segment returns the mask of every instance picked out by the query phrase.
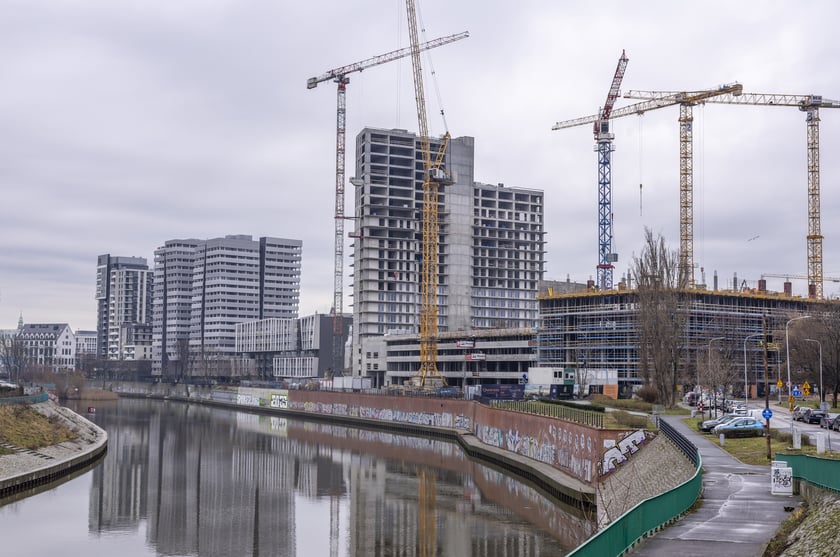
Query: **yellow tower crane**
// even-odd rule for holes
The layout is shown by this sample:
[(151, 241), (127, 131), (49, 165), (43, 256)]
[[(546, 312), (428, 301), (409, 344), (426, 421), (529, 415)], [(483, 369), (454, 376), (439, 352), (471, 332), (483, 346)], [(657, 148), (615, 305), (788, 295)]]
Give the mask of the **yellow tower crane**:
[[(688, 92), (671, 92), (643, 102), (613, 110), (609, 119), (644, 113), (648, 111), (678, 104), (680, 108), (680, 247), (678, 266), (679, 288), (693, 288), (695, 284), (694, 275), (693, 246), (693, 138), (692, 127), (693, 123), (692, 106), (721, 95), (741, 95), (742, 86), (739, 82), (705, 90)], [(596, 114), (580, 118), (556, 123), (551, 129), (555, 130), (593, 123), (599, 121), (600, 115)]]
[[(737, 95), (728, 94), (706, 99), (702, 102), (723, 104), (794, 107), (806, 113), (807, 139), (808, 224), (808, 229), (806, 238), (807, 258), (808, 296), (817, 299), (823, 299), (823, 259), (820, 206), (819, 108), (840, 108), (840, 101), (825, 99), (819, 95), (801, 95), (750, 93), (741, 93)], [(675, 93), (664, 91), (630, 91), (623, 95), (627, 98), (655, 100), (662, 97), (666, 98)]]
[(439, 217), (438, 194), (440, 187), (451, 183), (444, 169), (444, 159), (449, 143), (450, 135), (447, 130), (440, 140), (436, 155), (432, 157), (430, 141), (428, 130), (416, 12), (414, 0), (406, 0), (406, 4), (418, 121), (420, 149), (423, 162), (423, 187), (421, 286), (420, 336), (420, 364), (418, 372), (413, 379), (416, 386), (425, 386), (427, 380), (433, 378), (434, 383), (446, 385), (445, 379), (437, 367), (438, 301), (437, 297), (439, 265)]
[[(307, 79), (307, 89), (314, 89), (320, 82), (331, 81), (337, 83), (336, 165), (335, 202), (335, 243), (334, 268), (333, 337), (333, 360), (335, 366), (342, 366), (343, 313), (343, 279), (345, 200), (345, 150), (346, 120), (346, 86), (349, 82), (348, 74), (357, 72), (411, 55), (413, 51), (412, 47), (406, 47), (388, 53), (372, 57), (365, 60), (330, 70), (319, 76)], [(468, 31), (428, 41), (416, 47), (420, 51), (432, 49), (468, 37)]]

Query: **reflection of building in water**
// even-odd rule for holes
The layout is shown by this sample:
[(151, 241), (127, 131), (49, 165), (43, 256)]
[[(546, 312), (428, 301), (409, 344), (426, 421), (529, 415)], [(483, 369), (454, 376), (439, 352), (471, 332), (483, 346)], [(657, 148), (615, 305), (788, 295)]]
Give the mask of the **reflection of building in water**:
[[(582, 518), (571, 516), (533, 489), (500, 473), (470, 461), (457, 446), (441, 441), (289, 420), (281, 417), (232, 412), (200, 406), (122, 400), (116, 409), (101, 409), (96, 420), (110, 432), (109, 451), (104, 464), (95, 471), (90, 506), (90, 530), (145, 530), (148, 544), (160, 555), (228, 556), (233, 555), (324, 555), (328, 536), (331, 554), (356, 556), (383, 555), (421, 556), (425, 547), (428, 554), (491, 557), (506, 555), (563, 555), (585, 538), (569, 530), (591, 531)], [(297, 532), (296, 525), (316, 526), (320, 540)], [(326, 504), (313, 506), (302, 503), (315, 500)]]
[(91, 504), (89, 508), (89, 531), (98, 533), (119, 530), (137, 530), (139, 521), (147, 515), (145, 492), (147, 488), (147, 469), (149, 441), (148, 436), (149, 431), (145, 424), (140, 424), (130, 420), (120, 422), (120, 427), (113, 428), (108, 437), (108, 453), (118, 458), (105, 458), (94, 470), (91, 491)]

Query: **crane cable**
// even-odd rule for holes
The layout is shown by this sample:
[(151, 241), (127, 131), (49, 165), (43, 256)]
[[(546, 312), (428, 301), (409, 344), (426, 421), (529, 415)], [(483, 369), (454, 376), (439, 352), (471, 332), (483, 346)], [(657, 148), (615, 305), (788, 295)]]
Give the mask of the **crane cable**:
[[(444, 128), (444, 132), (448, 132), (448, 125), (446, 119), (442, 98), (431, 55), (429, 51), (426, 51), (426, 57), (432, 81), (435, 91), (438, 105)], [(425, 25), (423, 21), (422, 12), (419, 4), (416, 4), (416, 9), (420, 27), (420, 33), (422, 37), (422, 41), (427, 41)]]

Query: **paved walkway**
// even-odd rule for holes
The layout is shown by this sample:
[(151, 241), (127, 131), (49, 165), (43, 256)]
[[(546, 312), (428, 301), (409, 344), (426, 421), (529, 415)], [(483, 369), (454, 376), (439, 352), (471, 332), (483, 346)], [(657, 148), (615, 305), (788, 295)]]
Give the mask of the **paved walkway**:
[(801, 497), (770, 495), (770, 467), (743, 464), (720, 448), (717, 438), (703, 434), (687, 426), (681, 416), (661, 416), (697, 446), (701, 454), (703, 467), (703, 493), (699, 507), (676, 523), (641, 543), (631, 554), (635, 556), (726, 557), (760, 557), (764, 548), (788, 514), (783, 507), (799, 505)]

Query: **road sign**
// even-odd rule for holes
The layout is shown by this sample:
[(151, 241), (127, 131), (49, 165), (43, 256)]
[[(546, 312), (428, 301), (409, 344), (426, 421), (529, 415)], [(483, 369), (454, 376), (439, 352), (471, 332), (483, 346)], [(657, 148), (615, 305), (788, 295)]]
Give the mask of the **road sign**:
[(783, 383), (780, 378), (776, 384), (778, 388), (782, 388), (783, 387)]
[(804, 390), (810, 390), (810, 386), (811, 387), (808, 381), (807, 380), (803, 383), (802, 388)]
[(773, 414), (772, 410), (768, 408), (765, 408), (762, 412), (762, 416), (767, 420), (771, 419)]
[(794, 403), (794, 398), (791, 394), (790, 396), (789, 394), (788, 401), (792, 406), (793, 401)]
[(801, 397), (802, 395), (802, 393), (798, 387), (794, 387), (791, 394), (792, 394), (793, 397)]

